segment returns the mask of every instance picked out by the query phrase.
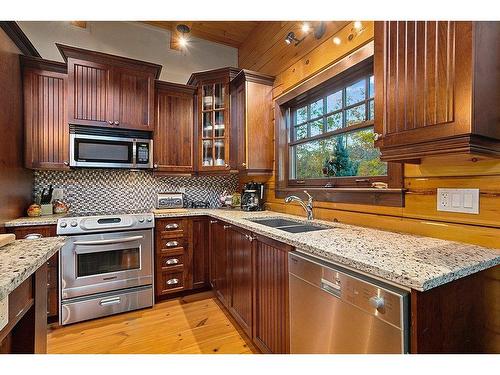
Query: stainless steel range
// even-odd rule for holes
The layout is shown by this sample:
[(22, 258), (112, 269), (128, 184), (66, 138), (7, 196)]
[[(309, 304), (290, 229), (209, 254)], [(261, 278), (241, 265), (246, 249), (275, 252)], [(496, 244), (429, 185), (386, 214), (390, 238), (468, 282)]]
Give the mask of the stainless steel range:
[(57, 235), (70, 236), (59, 253), (60, 279), (60, 309), (59, 320), (62, 325), (152, 306), (153, 302), (153, 239), (154, 217), (152, 213), (122, 213), (120, 214), (87, 214), (74, 217), (66, 217), (58, 220)]

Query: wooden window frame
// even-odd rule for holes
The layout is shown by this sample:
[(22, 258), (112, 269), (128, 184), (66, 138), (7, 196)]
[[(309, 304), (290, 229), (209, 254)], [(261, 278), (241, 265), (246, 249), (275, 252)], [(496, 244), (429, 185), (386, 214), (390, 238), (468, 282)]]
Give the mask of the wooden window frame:
[[(373, 42), (370, 42), (286, 93), (277, 98), (275, 102), (275, 126), (276, 152), (275, 163), (275, 194), (279, 199), (291, 194), (299, 193), (306, 189), (316, 200), (335, 202), (395, 206), (400, 207), (404, 206), (403, 171), (403, 164), (389, 162), (387, 166), (387, 176), (368, 176), (336, 177), (299, 180), (290, 178), (290, 169), (291, 145), (304, 143), (314, 140), (363, 129), (373, 126), (373, 119), (318, 135), (296, 141), (291, 141), (293, 128), (291, 115), (292, 109), (298, 108), (311, 103), (329, 93), (333, 93), (338, 89), (367, 76), (369, 72), (373, 72)], [(388, 189), (378, 189), (370, 187), (373, 182), (383, 182), (388, 184)], [(365, 98), (365, 103), (369, 104), (369, 99)], [(361, 101), (353, 106), (362, 105)], [(306, 123), (310, 121), (309, 114)], [(369, 108), (365, 108), (368, 114)]]

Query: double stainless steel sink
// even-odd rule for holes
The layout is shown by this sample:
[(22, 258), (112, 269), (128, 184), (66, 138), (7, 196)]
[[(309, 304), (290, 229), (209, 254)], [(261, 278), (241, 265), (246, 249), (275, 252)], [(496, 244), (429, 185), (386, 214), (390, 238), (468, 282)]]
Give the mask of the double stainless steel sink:
[(270, 227), (291, 233), (301, 233), (320, 230), (331, 229), (330, 227), (325, 226), (318, 224), (313, 224), (308, 222), (302, 221), (298, 221), (285, 218), (257, 218), (253, 219), (248, 219), (249, 221)]

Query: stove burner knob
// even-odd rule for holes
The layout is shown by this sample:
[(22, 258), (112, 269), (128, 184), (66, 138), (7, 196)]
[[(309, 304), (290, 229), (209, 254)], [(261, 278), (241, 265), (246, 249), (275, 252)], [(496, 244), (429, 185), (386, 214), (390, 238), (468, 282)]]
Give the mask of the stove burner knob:
[(73, 221), (70, 223), (71, 227), (77, 227), (78, 223), (75, 221)]
[(66, 228), (67, 227), (67, 223), (65, 222), (61, 222), (60, 225), (61, 228)]
[(152, 218), (150, 217), (148, 217), (147, 220), (148, 222), (152, 222)]
[(143, 218), (145, 217), (139, 217), (139, 219), (138, 219), (140, 223), (143, 223), (145, 219)]

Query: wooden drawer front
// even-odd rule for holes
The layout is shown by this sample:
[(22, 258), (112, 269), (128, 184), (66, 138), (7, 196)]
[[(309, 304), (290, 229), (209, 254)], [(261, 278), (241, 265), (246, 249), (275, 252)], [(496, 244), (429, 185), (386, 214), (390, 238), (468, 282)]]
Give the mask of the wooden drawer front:
[(166, 220), (162, 219), (157, 222), (156, 227), (157, 233), (161, 239), (165, 239), (183, 237), (187, 236), (188, 232), (188, 223), (187, 219), (172, 219)]
[(160, 266), (162, 271), (167, 271), (173, 268), (177, 269), (182, 268), (183, 268), (185, 255), (184, 254), (184, 250), (180, 251), (177, 251), (173, 253), (166, 255), (168, 254), (163, 254), (159, 256), (159, 264)]
[(188, 247), (185, 239), (181, 237), (182, 238), (161, 238), (157, 240), (157, 248), (159, 253), (163, 253), (167, 251), (176, 250), (183, 250)]
[(33, 277), (30, 277), (9, 294), (9, 322), (17, 322), (31, 306), (34, 302), (33, 283)]
[(161, 294), (171, 293), (180, 291), (184, 289), (184, 272), (181, 268), (181, 270), (170, 272), (161, 272), (159, 279), (160, 284), (159, 287)]

